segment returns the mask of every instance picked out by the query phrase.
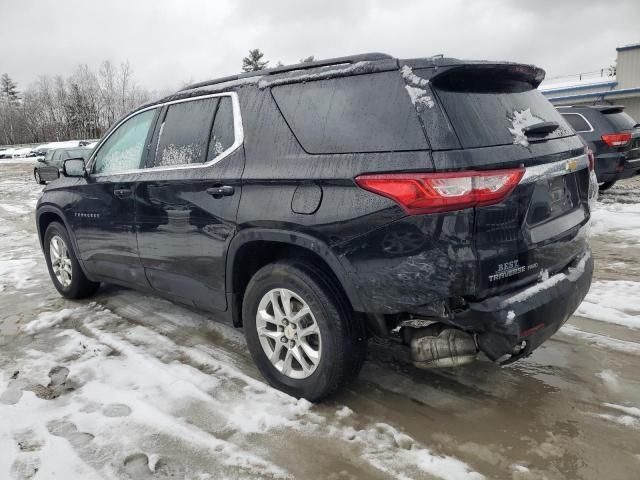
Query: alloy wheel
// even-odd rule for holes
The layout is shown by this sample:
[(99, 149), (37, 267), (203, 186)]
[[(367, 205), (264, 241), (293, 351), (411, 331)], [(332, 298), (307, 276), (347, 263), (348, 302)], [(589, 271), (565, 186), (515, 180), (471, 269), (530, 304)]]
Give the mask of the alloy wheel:
[(259, 339), (265, 354), (275, 368), (285, 376), (295, 379), (303, 379), (309, 377), (315, 370), (320, 362), (322, 345), (320, 329), (310, 308), (302, 297), (287, 289), (279, 288), (270, 290), (262, 298), (259, 304), (256, 316), (256, 326)]
[(59, 235), (55, 235), (50, 239), (49, 250), (52, 270), (58, 281), (63, 288), (67, 288), (71, 285), (72, 279), (72, 263), (69, 251), (63, 239)]

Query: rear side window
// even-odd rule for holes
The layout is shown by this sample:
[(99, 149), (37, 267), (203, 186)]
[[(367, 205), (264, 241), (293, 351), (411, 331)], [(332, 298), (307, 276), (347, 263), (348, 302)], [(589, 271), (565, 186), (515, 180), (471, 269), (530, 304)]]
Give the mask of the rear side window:
[(395, 71), (276, 86), (272, 88), (272, 93), (284, 117), (303, 148), (310, 153), (345, 153), (427, 149), (428, 145), (416, 112), (404, 87), (404, 83), (399, 73)]
[(217, 104), (219, 98), (209, 98), (205, 99), (183, 102), (169, 105), (164, 120), (161, 125), (155, 156), (154, 167), (205, 163), (207, 156), (207, 150), (209, 137)]
[[(524, 135), (523, 128), (540, 122), (556, 122), (560, 127), (544, 138), (549, 139), (570, 136), (574, 134), (560, 114), (546, 98), (528, 82), (507, 77), (501, 78), (502, 73), (465, 71), (459, 74), (450, 74), (434, 80), (432, 87), (448, 116), (457, 134), (463, 148), (472, 148), (498, 145), (517, 144), (528, 146), (528, 141)], [(416, 70), (415, 74), (420, 75), (420, 70)]]
[(606, 113), (605, 117), (611, 124), (615, 130), (620, 131), (626, 130), (630, 130), (634, 128), (636, 124), (635, 120), (629, 115), (625, 112), (620, 111), (616, 113)]
[(590, 124), (582, 115), (572, 113), (562, 114), (565, 119), (573, 128), (577, 132), (589, 132), (593, 130), (592, 126)]
[(209, 147), (208, 160), (212, 160), (219, 155), (232, 146), (234, 142), (234, 127), (232, 105), (232, 101), (230, 97), (220, 97), (211, 133)]

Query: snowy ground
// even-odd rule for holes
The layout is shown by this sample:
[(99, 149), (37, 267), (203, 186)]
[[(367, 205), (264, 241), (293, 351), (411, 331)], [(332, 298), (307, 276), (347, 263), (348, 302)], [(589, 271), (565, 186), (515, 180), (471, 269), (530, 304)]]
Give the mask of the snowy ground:
[(151, 478), (281, 478), (346, 479), (359, 478), (532, 479), (536, 478), (635, 479), (640, 469), (640, 256), (640, 181), (623, 183), (601, 198), (594, 216), (593, 248), (597, 263), (594, 286), (570, 324), (527, 359), (502, 370), (483, 360), (454, 371), (419, 372), (374, 348), (357, 383), (328, 404), (314, 406), (271, 389), (262, 380), (250, 360), (242, 334), (207, 317), (158, 298), (114, 287), (105, 287), (90, 301), (72, 302), (61, 299), (51, 286), (36, 238), (32, 211), (40, 191), (25, 163), (1, 163), (0, 186), (0, 478), (36, 479)]

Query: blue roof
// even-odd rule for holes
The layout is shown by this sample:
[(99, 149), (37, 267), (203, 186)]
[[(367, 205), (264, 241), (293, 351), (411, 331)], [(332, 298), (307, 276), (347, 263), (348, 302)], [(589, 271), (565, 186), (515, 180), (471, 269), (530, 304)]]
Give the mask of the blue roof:
[(635, 43), (637, 44), (625, 45), (627, 46), (617, 47), (616, 50), (618, 52), (628, 50), (636, 49), (640, 48), (640, 43)]
[(557, 87), (555, 88), (551, 85), (547, 87), (539, 88), (544, 93), (551, 93), (569, 91), (582, 90), (603, 87), (609, 87), (613, 88), (618, 84), (617, 81), (606, 81), (604, 82), (600, 82), (588, 84), (582, 84), (570, 86)]
[(603, 98), (605, 97), (629, 93), (640, 93), (640, 87), (636, 87), (634, 88), (630, 88), (614, 90), (610, 90), (598, 92), (592, 92), (572, 95), (568, 95), (553, 97), (547, 96), (548, 100), (552, 101), (555, 100), (562, 100), (577, 99), (597, 97)]

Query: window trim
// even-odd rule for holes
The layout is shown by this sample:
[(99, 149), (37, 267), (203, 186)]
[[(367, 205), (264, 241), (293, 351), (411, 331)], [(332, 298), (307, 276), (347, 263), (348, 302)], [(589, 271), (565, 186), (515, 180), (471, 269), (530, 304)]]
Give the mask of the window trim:
[(231, 154), (243, 144), (244, 138), (244, 133), (238, 96), (236, 92), (224, 92), (222, 93), (210, 94), (159, 103), (136, 111), (123, 118), (111, 131), (107, 136), (100, 140), (87, 163), (87, 171), (90, 172), (94, 165), (96, 155), (102, 147), (102, 146), (120, 127), (125, 122), (137, 115), (153, 109), (161, 109), (165, 106), (210, 98), (221, 97), (226, 96), (231, 97), (232, 104), (234, 135), (234, 141), (232, 145), (217, 156), (207, 162), (196, 164), (189, 164), (170, 166), (164, 166), (124, 170), (116, 172), (97, 173), (91, 173), (90, 177), (99, 177), (148, 172), (202, 168), (206, 168), (216, 164)]
[[(576, 112), (559, 112), (562, 116), (571, 115), (576, 115), (582, 118), (590, 128), (590, 130), (585, 130), (577, 131), (576, 129), (576, 133), (590, 133), (594, 131), (594, 127), (593, 126), (588, 120), (585, 116), (580, 113)], [(571, 124), (570, 124), (567, 119), (567, 124), (568, 122), (571, 127)]]

